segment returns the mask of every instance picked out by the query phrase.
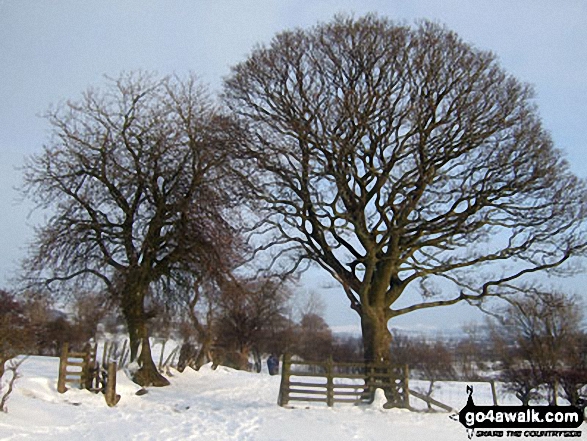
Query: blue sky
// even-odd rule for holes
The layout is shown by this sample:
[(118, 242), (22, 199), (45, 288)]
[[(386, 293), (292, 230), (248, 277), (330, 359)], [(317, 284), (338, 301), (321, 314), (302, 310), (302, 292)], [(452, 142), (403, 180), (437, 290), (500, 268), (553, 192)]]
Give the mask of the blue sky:
[[(342, 12), (358, 15), (373, 12), (407, 23), (424, 18), (444, 23), (473, 45), (496, 53), (505, 69), (520, 79), (535, 86), (537, 103), (545, 126), (551, 133), (556, 145), (565, 152), (573, 171), (582, 178), (587, 177), (587, 145), (584, 134), (587, 121), (587, 2), (576, 0), (558, 2), (537, 0), (411, 0), (363, 1), (215, 0), (102, 0), (98, 2), (82, 2), (78, 0), (0, 0), (0, 204), (0, 287), (9, 287), (9, 279), (18, 269), (18, 263), (32, 237), (34, 224), (43, 221), (42, 212), (29, 216), (31, 205), (19, 200), (20, 167), (25, 156), (40, 152), (48, 136), (48, 124), (38, 116), (50, 107), (68, 99), (76, 99), (88, 86), (104, 84), (104, 75), (116, 76), (123, 70), (148, 69), (161, 74), (195, 72), (214, 89), (218, 89), (230, 66), (244, 59), (256, 43), (268, 42), (276, 32), (289, 28), (310, 26)], [(358, 322), (340, 289), (323, 287), (333, 283), (325, 276), (314, 271), (305, 278), (314, 289), (321, 292), (326, 304), (328, 322), (337, 327), (357, 326)], [(441, 311), (429, 311), (400, 319), (395, 325), (405, 327), (454, 327), (480, 317), (473, 309), (460, 306)], [(566, 289), (576, 293), (586, 284), (587, 277), (578, 276), (564, 282)]]

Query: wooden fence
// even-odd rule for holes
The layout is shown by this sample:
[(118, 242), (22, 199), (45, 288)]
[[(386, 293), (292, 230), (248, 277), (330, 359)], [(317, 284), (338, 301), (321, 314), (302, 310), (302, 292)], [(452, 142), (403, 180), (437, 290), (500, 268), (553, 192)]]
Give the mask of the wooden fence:
[(120, 347), (120, 341), (116, 340), (104, 340), (102, 344), (102, 364), (104, 365), (107, 360), (117, 361), (117, 365), (122, 368), (127, 365), (130, 353), (130, 350), (128, 346), (128, 340), (124, 339), (122, 343), (122, 347)]
[[(284, 355), (282, 366), (282, 374), (278, 402), (279, 406), (284, 406), (293, 401), (315, 402), (322, 403), (332, 406), (336, 403), (367, 404), (373, 402), (375, 389), (380, 388), (385, 392), (388, 403), (383, 407), (394, 407), (411, 408), (410, 403), (411, 397), (424, 401), (430, 406), (435, 406), (448, 412), (456, 411), (452, 407), (428, 395), (409, 389), (409, 370), (407, 366), (395, 366), (377, 364), (353, 363), (335, 363), (330, 359), (324, 362), (300, 361), (292, 360), (290, 356)], [(464, 383), (481, 382), (490, 384), (494, 407), (498, 406), (498, 402), (495, 381), (491, 379), (476, 378), (469, 381), (458, 381)]]
[[(325, 362), (294, 361), (286, 354), (283, 359), (282, 374), (278, 404), (284, 406), (293, 401), (318, 402), (326, 403), (330, 407), (337, 403), (345, 403), (356, 404), (373, 402), (376, 389), (380, 388), (384, 391), (389, 403), (389, 407), (409, 407), (408, 366), (395, 366), (376, 364), (354, 363), (335, 363), (330, 359)], [(310, 378), (304, 382), (303, 377)]]
[[(103, 362), (107, 360), (116, 360), (119, 367), (123, 368), (128, 364), (130, 356), (130, 350), (127, 338), (123, 340), (105, 340), (101, 342), (102, 348), (102, 358)], [(157, 345), (161, 346), (157, 367), (160, 372), (168, 371), (170, 367), (177, 364), (177, 360), (179, 353), (180, 346), (176, 346), (166, 355), (165, 350), (168, 339), (161, 339), (151, 338), (151, 345), (152, 349)]]

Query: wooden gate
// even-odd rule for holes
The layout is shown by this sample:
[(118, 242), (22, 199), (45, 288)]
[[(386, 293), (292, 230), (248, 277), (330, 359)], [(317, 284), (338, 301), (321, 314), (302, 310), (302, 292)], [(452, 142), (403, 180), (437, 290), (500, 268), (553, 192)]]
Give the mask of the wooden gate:
[(373, 402), (376, 388), (384, 390), (388, 403), (385, 407), (396, 407), (409, 408), (408, 366), (398, 366), (377, 364), (355, 363), (334, 363), (331, 358), (325, 362), (293, 361), (289, 355), (285, 355), (283, 360), (281, 384), (278, 401), (279, 406), (284, 406), (293, 401), (318, 402), (326, 403), (330, 407), (337, 403), (368, 404)]

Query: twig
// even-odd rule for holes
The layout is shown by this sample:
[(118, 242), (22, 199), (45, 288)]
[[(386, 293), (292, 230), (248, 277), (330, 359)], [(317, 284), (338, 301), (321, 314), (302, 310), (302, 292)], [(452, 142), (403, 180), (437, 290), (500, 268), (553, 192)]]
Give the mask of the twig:
[[(12, 371), (12, 377), (8, 383), (8, 388), (2, 396), (0, 400), (0, 411), (6, 413), (8, 410), (6, 406), (9, 397), (13, 390), (16, 379), (21, 377), (19, 376), (17, 371), (21, 364), (29, 357), (24, 357), (17, 361), (13, 359), (8, 366), (7, 371)], [(2, 390), (0, 385), (0, 391)]]

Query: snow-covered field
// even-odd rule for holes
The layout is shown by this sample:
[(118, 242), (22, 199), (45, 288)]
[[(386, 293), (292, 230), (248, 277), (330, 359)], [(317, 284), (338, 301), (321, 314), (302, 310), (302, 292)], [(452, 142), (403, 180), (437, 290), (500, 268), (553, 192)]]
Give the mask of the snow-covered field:
[[(182, 375), (172, 370), (171, 386), (164, 388), (151, 388), (145, 396), (134, 395), (140, 389), (120, 372), (117, 379), (117, 391), (122, 397), (116, 408), (108, 408), (102, 395), (95, 395), (87, 391), (72, 389), (63, 394), (56, 392), (58, 358), (30, 357), (21, 365), (19, 378), (8, 403), (8, 414), (0, 414), (0, 440), (142, 440), (258, 440), (283, 441), (316, 440), (320, 441), (373, 440), (468, 440), (464, 427), (449, 418), (447, 412), (423, 413), (397, 409), (385, 410), (378, 404), (365, 407), (339, 405), (332, 408), (297, 403), (293, 408), (282, 408), (276, 405), (280, 377), (236, 371), (221, 367), (214, 371), (205, 365), (198, 373), (188, 368)], [(466, 405), (465, 383), (443, 384), (434, 397), (458, 409)], [(489, 385), (477, 385), (474, 396), (476, 404), (491, 404)], [(414, 381), (410, 387), (417, 388), (419, 383)]]

